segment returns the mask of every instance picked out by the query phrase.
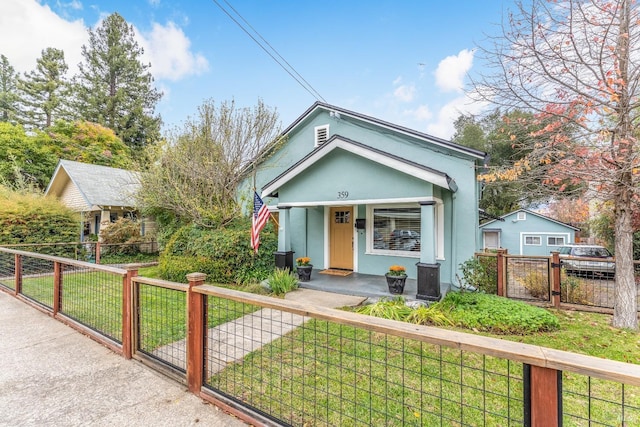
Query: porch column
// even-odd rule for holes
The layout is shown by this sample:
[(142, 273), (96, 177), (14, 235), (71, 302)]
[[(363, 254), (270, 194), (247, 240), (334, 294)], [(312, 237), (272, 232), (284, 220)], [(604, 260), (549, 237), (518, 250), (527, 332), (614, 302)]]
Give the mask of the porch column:
[(417, 294), (415, 298), (432, 301), (436, 301), (441, 298), (439, 270), (440, 264), (436, 263), (436, 247), (435, 213), (436, 203), (433, 201), (420, 202), (421, 209), (420, 262), (416, 263), (417, 269)]
[(275, 263), (277, 268), (287, 268), (291, 271), (293, 271), (293, 253), (291, 249), (290, 211), (290, 207), (279, 207), (279, 217), (278, 240), (278, 251), (274, 252), (275, 258)]
[(104, 228), (108, 227), (110, 224), (110, 210), (101, 210), (100, 224), (98, 232), (98, 236), (100, 231)]
[(436, 203), (433, 201), (427, 201), (423, 202), (420, 202), (421, 210), (421, 235), (420, 242), (421, 246), (420, 257), (420, 263), (435, 264), (436, 260), (435, 216), (435, 207)]

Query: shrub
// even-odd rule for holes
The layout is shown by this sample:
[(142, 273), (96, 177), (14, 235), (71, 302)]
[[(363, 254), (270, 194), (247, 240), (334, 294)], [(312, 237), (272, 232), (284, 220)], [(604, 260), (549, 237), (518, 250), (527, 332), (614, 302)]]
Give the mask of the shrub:
[[(35, 193), (13, 191), (0, 185), (0, 244), (58, 243), (75, 242), (79, 240), (80, 222), (80, 216), (54, 198), (45, 197)], [(69, 248), (51, 246), (44, 249), (39, 252), (63, 256), (68, 255)]]
[(265, 279), (273, 272), (274, 264), (274, 258), (273, 254), (277, 249), (277, 238), (273, 225), (269, 222), (262, 231), (260, 236), (261, 244), (257, 255), (250, 246), (250, 232), (251, 224), (249, 218), (238, 218), (223, 228), (213, 229), (202, 228), (195, 225), (189, 225), (179, 228), (168, 241), (159, 261), (160, 274), (165, 279), (184, 283), (186, 274), (193, 272), (200, 272), (208, 274), (208, 281), (225, 284), (259, 282)]
[(532, 297), (541, 299), (548, 300), (549, 296), (549, 280), (548, 276), (544, 274), (540, 271), (532, 271), (527, 273), (525, 277), (521, 281), (526, 290), (530, 293)]
[(392, 299), (382, 299), (374, 304), (370, 304), (359, 307), (354, 310), (358, 313), (383, 318), (393, 320), (405, 321), (407, 317), (411, 314), (412, 309), (406, 305), (403, 297), (399, 296)]
[(459, 265), (462, 275), (462, 285), (468, 285), (489, 294), (497, 294), (497, 261), (496, 257), (481, 257), (480, 259), (476, 258), (470, 259)]
[(593, 287), (587, 285), (579, 279), (575, 277), (567, 275), (564, 269), (561, 270), (561, 298), (563, 302), (584, 305), (594, 305)]
[(441, 310), (448, 310), (452, 321), (458, 326), (471, 329), (501, 334), (527, 334), (535, 332), (551, 331), (558, 329), (560, 325), (558, 319), (548, 311), (542, 308), (533, 306), (520, 301), (515, 301), (502, 297), (480, 293), (460, 292), (449, 292), (441, 302), (435, 305)]
[(269, 276), (267, 280), (272, 293), (278, 295), (282, 295), (295, 289), (298, 287), (298, 281), (295, 275), (287, 269), (276, 268)]
[(116, 222), (109, 224), (107, 227), (103, 227), (100, 232), (100, 238), (105, 245), (114, 245), (114, 246), (106, 248), (105, 253), (116, 255), (131, 255), (139, 252), (139, 246), (136, 244), (144, 241), (140, 233), (140, 224), (128, 218), (120, 218)]

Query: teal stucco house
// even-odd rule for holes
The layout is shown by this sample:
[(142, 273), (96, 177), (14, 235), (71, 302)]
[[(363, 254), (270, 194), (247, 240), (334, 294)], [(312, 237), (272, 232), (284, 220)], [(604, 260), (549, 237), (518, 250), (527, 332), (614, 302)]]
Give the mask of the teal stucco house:
[(557, 251), (562, 245), (575, 243), (575, 233), (580, 229), (535, 212), (524, 209), (520, 209), (480, 225), (481, 237), (481, 246), (477, 249), (507, 249), (508, 253), (516, 255), (549, 256), (551, 251)]
[[(472, 257), (478, 245), (478, 209), (479, 187), (476, 180), (476, 170), (483, 162), (485, 153), (416, 131), (338, 107), (318, 102), (313, 105), (283, 132), (285, 138), (255, 170), (256, 191), (279, 218), (277, 266), (291, 267), (295, 258), (305, 256), (311, 257), (314, 268), (347, 270), (363, 274), (384, 275), (392, 264), (406, 266), (408, 276), (418, 280), (418, 294), (424, 293), (425, 299), (440, 298), (439, 283), (453, 283), (459, 265)], [(438, 286), (433, 292), (424, 290), (424, 286)]]

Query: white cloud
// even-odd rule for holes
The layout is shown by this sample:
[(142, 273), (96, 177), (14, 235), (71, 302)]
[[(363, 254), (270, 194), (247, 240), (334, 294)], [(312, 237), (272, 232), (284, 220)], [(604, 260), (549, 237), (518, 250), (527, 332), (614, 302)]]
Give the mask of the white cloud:
[(427, 126), (427, 133), (441, 138), (448, 139), (452, 137), (455, 131), (453, 124), (458, 117), (462, 114), (478, 114), (487, 108), (488, 104), (484, 102), (475, 101), (466, 96), (460, 96), (450, 101), (442, 107), (439, 111), (435, 122), (431, 123)]
[[(69, 67), (68, 77), (75, 75), (78, 70), (77, 66), (82, 60), (81, 47), (88, 44), (88, 31), (83, 19), (68, 20), (55, 13), (48, 5), (44, 5), (35, 0), (2, 0), (3, 4), (0, 16), (0, 54), (4, 54), (16, 71), (21, 73), (33, 70), (43, 49), (52, 47), (63, 50), (65, 54), (65, 60)], [(164, 79), (174, 81), (193, 74), (199, 74), (208, 70), (208, 62), (202, 54), (192, 52), (190, 40), (176, 24), (170, 22), (165, 25), (154, 23), (150, 32), (143, 33), (134, 27), (137, 41), (145, 51), (143, 61), (152, 63), (151, 72), (156, 79)], [(82, 8), (82, 4), (76, 0), (65, 2), (57, 2), (58, 7), (75, 9)], [(93, 29), (97, 28), (108, 15), (103, 13)]]
[(415, 120), (419, 122), (425, 122), (431, 120), (433, 114), (427, 105), (419, 105), (418, 107), (412, 110), (406, 110), (402, 113), (406, 116), (408, 116)]
[(192, 74), (200, 74), (208, 70), (209, 65), (207, 59), (201, 54), (190, 51), (191, 42), (181, 29), (171, 22), (164, 26), (154, 22), (151, 32), (142, 34), (136, 30), (141, 46), (145, 49), (145, 54), (152, 66), (151, 73), (158, 79), (165, 79), (175, 81)]
[(473, 63), (474, 51), (472, 50), (464, 49), (456, 55), (448, 56), (439, 63), (435, 72), (436, 84), (440, 89), (446, 92), (451, 91), (462, 92), (464, 85), (464, 77), (471, 68)]
[(395, 89), (393, 94), (394, 98), (402, 102), (410, 102), (414, 99), (415, 95), (416, 89), (414, 85), (401, 85)]
[(64, 9), (81, 10), (83, 9), (83, 6), (81, 2), (77, 0), (73, 0), (68, 2), (63, 2), (57, 1), (57, 6), (60, 8)]
[(42, 5), (33, 0), (3, 0), (2, 11), (0, 15), (0, 53), (5, 55), (13, 67), (19, 72), (26, 72), (35, 68), (36, 60), (45, 48), (51, 47), (63, 50), (65, 54), (65, 60), (69, 67), (69, 77), (77, 72), (77, 64), (82, 60), (80, 47), (88, 42), (88, 33), (83, 20), (68, 21), (62, 18), (51, 10), (48, 5)]

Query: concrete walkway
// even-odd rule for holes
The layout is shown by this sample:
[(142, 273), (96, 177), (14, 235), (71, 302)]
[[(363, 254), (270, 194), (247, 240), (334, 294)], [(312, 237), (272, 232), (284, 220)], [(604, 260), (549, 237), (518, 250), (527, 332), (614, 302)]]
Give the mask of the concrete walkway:
[[(214, 374), (222, 370), (230, 363), (238, 361), (250, 353), (279, 338), (295, 329), (307, 320), (302, 316), (283, 311), (266, 308), (246, 315), (234, 320), (209, 329), (207, 333), (208, 365), (207, 374)], [(285, 295), (286, 300), (306, 303), (311, 305), (331, 308), (352, 307), (361, 304), (367, 297), (332, 293), (300, 288)], [(183, 339), (158, 348), (152, 352), (156, 357), (175, 366), (180, 366), (185, 370), (183, 356), (186, 352), (186, 340)]]
[(246, 426), (243, 422), (221, 411), (185, 390), (185, 387), (137, 362), (125, 359), (78, 332), (0, 291), (0, 426), (194, 426)]

